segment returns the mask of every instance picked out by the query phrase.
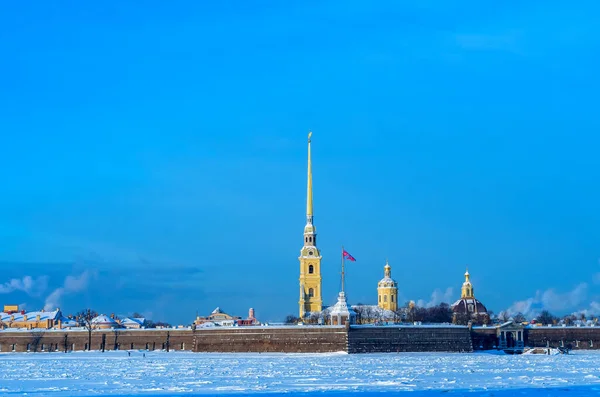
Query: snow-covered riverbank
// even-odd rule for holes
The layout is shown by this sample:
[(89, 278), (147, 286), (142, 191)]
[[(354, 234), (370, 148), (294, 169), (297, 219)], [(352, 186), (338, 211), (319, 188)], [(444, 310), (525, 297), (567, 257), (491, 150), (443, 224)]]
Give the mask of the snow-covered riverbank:
[(454, 396), (465, 394), (506, 396), (518, 390), (526, 396), (571, 395), (600, 395), (600, 353), (578, 351), (571, 355), (526, 355), (514, 356), (486, 353), (463, 354), (422, 353), (355, 355), (339, 354), (210, 354), (175, 352), (167, 353), (161, 352), (119, 351), (102, 353), (97, 352), (0, 354), (0, 394), (31, 393), (38, 395), (62, 396), (100, 394), (120, 395), (143, 394), (171, 395), (181, 393), (208, 394), (237, 393), (307, 393), (329, 391), (338, 395), (358, 391), (377, 393), (389, 391), (411, 391), (411, 396), (449, 393)]

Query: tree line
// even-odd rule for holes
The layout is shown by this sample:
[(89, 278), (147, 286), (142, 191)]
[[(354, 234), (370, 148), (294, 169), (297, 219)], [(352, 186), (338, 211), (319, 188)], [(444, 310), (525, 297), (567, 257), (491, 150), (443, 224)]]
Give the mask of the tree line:
[[(537, 315), (527, 317), (521, 312), (512, 314), (504, 311), (496, 315), (490, 310), (487, 314), (473, 315), (466, 313), (454, 313), (448, 303), (441, 303), (437, 305), (424, 307), (418, 306), (412, 301), (394, 312), (381, 310), (377, 306), (358, 304), (352, 307), (356, 314), (356, 324), (373, 324), (389, 322), (394, 323), (412, 323), (416, 322), (429, 323), (451, 323), (459, 325), (466, 325), (470, 323), (474, 325), (485, 325), (513, 321), (519, 323), (531, 322), (546, 325), (555, 325), (564, 324), (568, 326), (574, 324), (578, 321), (591, 321), (598, 323), (598, 316), (587, 316), (583, 314), (571, 314), (560, 317), (554, 315), (547, 310), (543, 310)], [(309, 317), (304, 319), (304, 323), (311, 324), (326, 324), (327, 320), (319, 313), (311, 313)], [(283, 321), (287, 324), (297, 324), (301, 319), (293, 315), (287, 315)]]

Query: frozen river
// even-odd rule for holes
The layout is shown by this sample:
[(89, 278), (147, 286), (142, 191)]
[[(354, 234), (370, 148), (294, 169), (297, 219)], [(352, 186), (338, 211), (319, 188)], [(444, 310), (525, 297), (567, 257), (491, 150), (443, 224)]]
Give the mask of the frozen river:
[(571, 355), (528, 355), (512, 356), (487, 353), (461, 354), (424, 353), (350, 355), (344, 354), (210, 354), (178, 352), (164, 353), (131, 351), (99, 353), (94, 352), (58, 353), (0, 354), (0, 395), (39, 395), (64, 396), (106, 394), (115, 396), (136, 394), (175, 395), (182, 393), (202, 394), (295, 393), (299, 395), (327, 391), (339, 396), (361, 392), (379, 395), (383, 392), (407, 392), (411, 396), (463, 396), (600, 396), (600, 354), (595, 352), (576, 352)]

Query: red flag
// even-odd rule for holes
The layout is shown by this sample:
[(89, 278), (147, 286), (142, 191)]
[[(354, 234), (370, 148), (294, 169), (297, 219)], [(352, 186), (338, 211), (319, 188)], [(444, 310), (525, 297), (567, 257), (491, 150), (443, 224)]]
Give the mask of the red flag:
[(347, 259), (354, 262), (357, 260), (345, 250), (343, 250), (343, 258), (346, 259)]

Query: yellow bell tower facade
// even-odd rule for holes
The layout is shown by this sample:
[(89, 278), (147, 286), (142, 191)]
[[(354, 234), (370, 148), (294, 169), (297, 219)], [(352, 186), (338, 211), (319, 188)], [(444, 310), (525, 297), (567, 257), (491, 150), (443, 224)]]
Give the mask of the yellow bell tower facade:
[(299, 281), (300, 285), (299, 318), (305, 318), (308, 314), (322, 311), (322, 303), (321, 286), (322, 282), (321, 271), (321, 257), (320, 252), (317, 247), (316, 237), (317, 237), (316, 229), (313, 223), (313, 203), (312, 180), (311, 147), (311, 138), (312, 132), (309, 132), (308, 139), (308, 164), (306, 224), (304, 230), (304, 243), (300, 253), (300, 274)]
[(470, 281), (470, 275), (467, 269), (464, 275), (465, 277), (465, 281), (462, 286), (461, 291), (461, 299), (474, 299), (474, 289), (471, 282)]
[(398, 310), (398, 295), (397, 282), (391, 278), (391, 267), (386, 259), (386, 263), (384, 269), (384, 278), (379, 281), (378, 286), (378, 306), (382, 309), (394, 311)]

